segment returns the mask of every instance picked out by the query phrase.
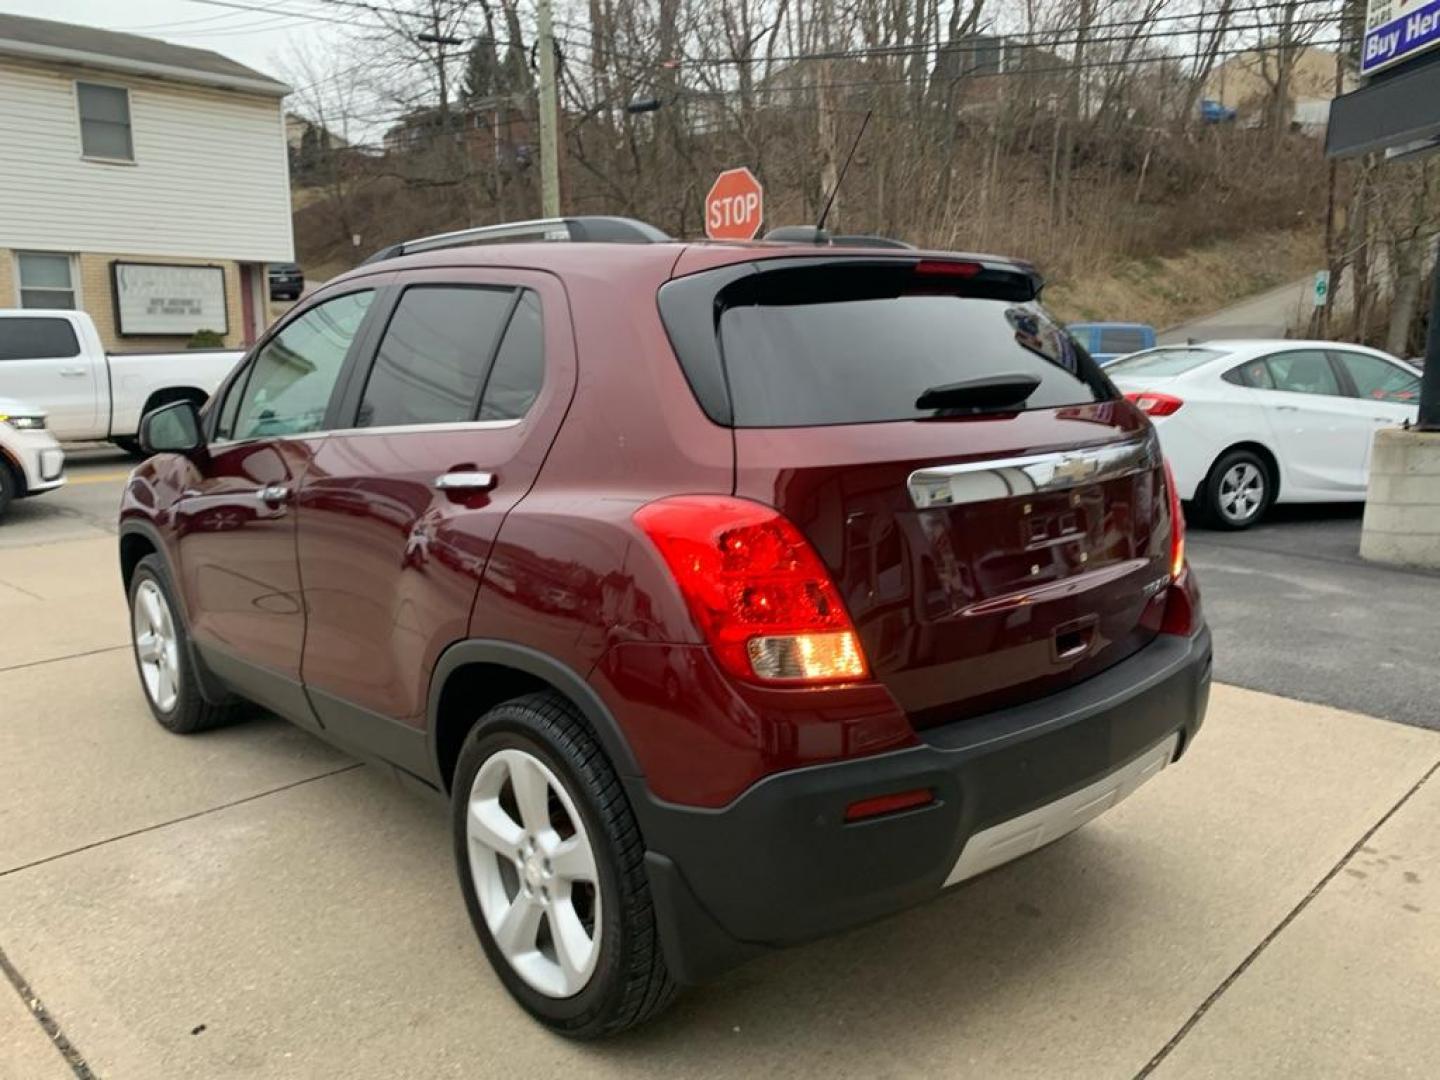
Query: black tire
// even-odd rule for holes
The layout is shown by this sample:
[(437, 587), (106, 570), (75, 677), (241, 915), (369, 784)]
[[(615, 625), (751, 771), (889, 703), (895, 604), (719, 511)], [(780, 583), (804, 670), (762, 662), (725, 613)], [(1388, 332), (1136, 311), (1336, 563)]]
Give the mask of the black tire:
[[(664, 964), (644, 862), (644, 847), (634, 815), (613, 768), (571, 704), (560, 695), (545, 691), (503, 703), (482, 717), (468, 735), (459, 755), (452, 790), (452, 823), (458, 872), (465, 905), (489, 961), (509, 993), (538, 1021), (560, 1034), (577, 1040), (610, 1036), (649, 1020), (671, 1003), (678, 989)], [(519, 749), (541, 760), (558, 778), (582, 817), (593, 848), (600, 895), (601, 929), (598, 959), (587, 983), (571, 997), (557, 998), (540, 993), (522, 978), (497, 946), (481, 907), (472, 870), (466, 822), (472, 785), (486, 760), (503, 749)]]
[(148, 456), (143, 450), (137, 437), (119, 437), (111, 440), (113, 445), (133, 459), (143, 459)]
[[(156, 721), (168, 731), (178, 734), (192, 734), (231, 722), (240, 715), (238, 703), (213, 704), (202, 696), (192, 665), (187, 631), (167, 575), (164, 562), (160, 556), (152, 554), (140, 560), (131, 579), (128, 597), (131, 614), (132, 651), (141, 683), (141, 691)], [(168, 708), (162, 708), (148, 690), (135, 627), (135, 607), (138, 596), (145, 582), (152, 582), (159, 590), (167, 606), (175, 636), (175, 700)]]
[[(1220, 456), (1211, 468), (1202, 487), (1200, 506), (1205, 523), (1212, 527), (1231, 531), (1247, 529), (1262, 519), (1275, 498), (1277, 479), (1269, 462), (1255, 451), (1241, 448), (1228, 451)], [(1236, 500), (1234, 488), (1237, 477), (1243, 477), (1248, 497)]]
[(10, 504), (17, 494), (17, 485), (15, 477), (8, 462), (0, 459), (0, 517), (5, 514)]

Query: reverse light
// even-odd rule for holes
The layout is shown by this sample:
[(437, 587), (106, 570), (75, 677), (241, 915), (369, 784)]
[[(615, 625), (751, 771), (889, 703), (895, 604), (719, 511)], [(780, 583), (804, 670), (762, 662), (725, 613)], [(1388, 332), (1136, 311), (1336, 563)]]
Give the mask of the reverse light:
[(1133, 391), (1125, 394), (1126, 398), (1136, 405), (1141, 411), (1152, 417), (1163, 417), (1171, 415), (1178, 411), (1184, 403), (1182, 399), (1169, 394), (1151, 391)]
[(0, 413), (0, 423), (8, 423), (18, 430), (38, 430), (46, 428), (45, 417), (36, 415), (12, 415)]
[(1179, 491), (1168, 457), (1164, 462), (1164, 473), (1169, 505), (1169, 513), (1171, 525), (1169, 569), (1172, 581), (1179, 578), (1185, 564), (1185, 521)]
[(868, 678), (868, 667), (855, 629), (825, 566), (792, 523), (772, 507), (727, 496), (678, 496), (650, 503), (635, 513), (634, 519), (660, 552), (722, 667), (739, 678), (773, 684), (808, 685), (854, 681)]

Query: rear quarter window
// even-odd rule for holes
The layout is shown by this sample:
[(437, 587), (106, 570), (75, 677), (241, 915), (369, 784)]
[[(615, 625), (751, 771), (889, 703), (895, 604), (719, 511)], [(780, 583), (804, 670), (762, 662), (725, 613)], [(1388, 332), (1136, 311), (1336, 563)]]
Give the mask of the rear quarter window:
[[(927, 419), (946, 414), (945, 410), (917, 407), (917, 398), (932, 388), (996, 376), (1017, 375), (1036, 379), (1035, 389), (1016, 411), (1077, 405), (1112, 398), (1115, 391), (1086, 353), (1038, 302), (997, 297), (1002, 287), (919, 273), (913, 263), (851, 267), (840, 265), (770, 270), (741, 280), (720, 296), (716, 333), (735, 427), (801, 427)], [(972, 290), (993, 295), (966, 295)]]

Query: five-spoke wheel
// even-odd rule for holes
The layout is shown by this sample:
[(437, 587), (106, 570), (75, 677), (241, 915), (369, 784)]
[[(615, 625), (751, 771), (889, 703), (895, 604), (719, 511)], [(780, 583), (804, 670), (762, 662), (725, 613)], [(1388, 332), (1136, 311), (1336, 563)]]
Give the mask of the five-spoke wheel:
[(174, 618), (167, 600), (156, 581), (147, 578), (139, 583), (135, 591), (132, 612), (132, 629), (134, 646), (143, 686), (150, 701), (157, 710), (168, 713), (174, 709), (178, 692), (179, 666), (179, 650)]
[(603, 923), (594, 851), (583, 820), (565, 786), (543, 761), (522, 749), (500, 750), (484, 761), (471, 786), (466, 823), (472, 873), (479, 902), (496, 945), (512, 967), (534, 990), (551, 997), (569, 997), (581, 991), (594, 972), (600, 949)]

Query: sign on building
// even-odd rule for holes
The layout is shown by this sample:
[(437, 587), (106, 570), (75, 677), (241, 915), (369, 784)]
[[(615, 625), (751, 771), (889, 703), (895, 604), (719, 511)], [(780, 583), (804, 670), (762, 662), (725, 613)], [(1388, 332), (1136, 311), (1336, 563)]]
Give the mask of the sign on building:
[(1367, 76), (1440, 44), (1440, 0), (1369, 0), (1361, 58), (1361, 73)]
[(191, 335), (200, 330), (212, 330), (222, 335), (229, 332), (223, 267), (132, 263), (116, 261), (111, 264), (118, 332), (122, 335)]

